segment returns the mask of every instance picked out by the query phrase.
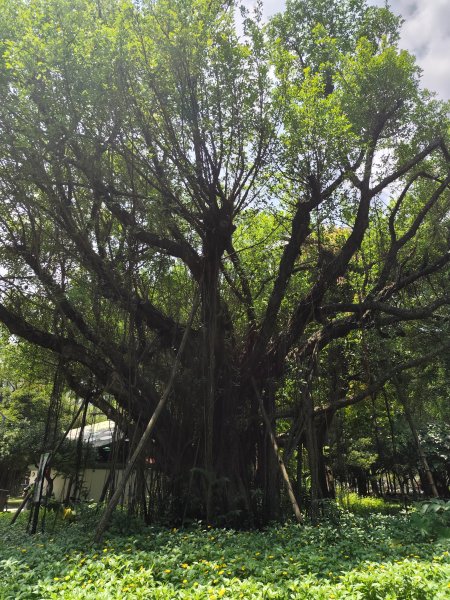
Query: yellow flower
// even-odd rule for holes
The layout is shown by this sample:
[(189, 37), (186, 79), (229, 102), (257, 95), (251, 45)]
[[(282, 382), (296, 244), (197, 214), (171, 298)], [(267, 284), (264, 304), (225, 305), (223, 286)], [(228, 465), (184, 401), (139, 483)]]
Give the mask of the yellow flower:
[(171, 573), (171, 569), (165, 569), (164, 572), (167, 573)]
[(189, 581), (187, 579), (183, 579), (182, 583), (185, 584)]
[(54, 577), (54, 581), (59, 581), (59, 578), (58, 577)]
[(186, 563), (182, 563), (181, 566), (184, 570), (185, 569), (189, 568), (189, 565)]

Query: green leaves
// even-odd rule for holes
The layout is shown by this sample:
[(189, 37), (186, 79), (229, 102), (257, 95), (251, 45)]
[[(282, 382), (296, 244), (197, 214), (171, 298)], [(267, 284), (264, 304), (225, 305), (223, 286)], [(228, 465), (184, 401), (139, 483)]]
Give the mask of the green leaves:
[[(0, 516), (0, 574), (2, 578), (2, 599), (39, 597), (76, 599), (143, 598), (188, 599), (207, 600), (225, 598), (323, 599), (366, 598), (372, 599), (427, 600), (446, 596), (450, 570), (448, 544), (437, 546), (426, 536), (421, 537), (406, 516), (388, 517), (374, 514), (358, 517), (342, 512), (338, 526), (323, 524), (319, 527), (298, 527), (290, 524), (269, 528), (262, 532), (240, 532), (196, 526), (191, 529), (169, 530), (154, 527), (140, 530), (131, 535), (111, 535), (102, 546), (86, 547), (86, 529), (90, 516), (84, 515), (85, 523), (59, 525), (53, 534), (40, 534), (32, 539), (16, 526), (12, 534), (7, 518)], [(117, 515), (116, 522), (125, 516)]]
[(417, 528), (424, 537), (432, 537), (438, 540), (448, 540), (450, 537), (450, 504), (447, 500), (433, 499), (416, 504), (414, 512), (411, 519), (413, 526)]
[(401, 136), (402, 128), (406, 125), (405, 117), (417, 98), (418, 70), (413, 57), (405, 51), (398, 52), (396, 48), (385, 44), (379, 53), (367, 39), (362, 38), (357, 45), (355, 54), (344, 56), (342, 63), (342, 70), (336, 75), (336, 81), (343, 108), (353, 126), (355, 133), (364, 139), (374, 135), (389, 138), (394, 135)]
[(336, 171), (342, 168), (347, 158), (352, 152), (356, 140), (351, 123), (342, 108), (337, 94), (326, 94), (326, 73), (313, 74), (308, 67), (304, 72), (304, 77), (300, 84), (293, 83), (287, 90), (288, 103), (286, 108), (284, 124), (285, 131), (281, 135), (281, 141), (284, 147), (285, 157), (289, 161), (290, 173), (299, 180), (306, 181), (308, 176), (314, 175), (324, 186), (335, 175)]

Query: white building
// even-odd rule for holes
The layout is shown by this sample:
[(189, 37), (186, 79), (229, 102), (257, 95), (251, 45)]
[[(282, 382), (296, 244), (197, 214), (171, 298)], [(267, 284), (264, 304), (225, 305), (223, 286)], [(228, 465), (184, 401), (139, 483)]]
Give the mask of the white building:
[[(82, 438), (84, 444), (88, 444), (97, 450), (94, 464), (82, 470), (79, 475), (81, 479), (81, 499), (89, 501), (98, 502), (101, 498), (111, 473), (112, 462), (110, 458), (113, 447), (117, 442), (122, 440), (123, 436), (113, 421), (108, 420), (93, 424), (84, 426)], [(61, 473), (53, 467), (49, 476), (53, 479), (53, 496), (56, 501), (60, 502), (64, 501), (68, 493), (68, 488), (71, 483), (70, 477)], [(70, 430), (66, 438), (73, 441), (77, 441), (81, 433), (81, 427)], [(115, 485), (119, 483), (122, 477), (123, 465), (118, 463), (118, 468), (114, 469)], [(30, 485), (35, 482), (38, 470), (34, 465), (30, 470)], [(134, 483), (131, 477), (125, 494), (127, 498), (129, 489)], [(43, 495), (45, 495), (48, 484), (44, 483)]]

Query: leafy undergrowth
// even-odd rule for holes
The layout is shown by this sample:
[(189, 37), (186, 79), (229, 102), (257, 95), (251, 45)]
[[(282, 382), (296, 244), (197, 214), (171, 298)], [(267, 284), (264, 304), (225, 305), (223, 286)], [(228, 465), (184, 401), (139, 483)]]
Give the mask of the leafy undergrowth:
[(346, 492), (338, 497), (339, 506), (355, 514), (362, 516), (370, 515), (375, 512), (381, 514), (396, 514), (402, 511), (404, 507), (400, 502), (388, 502), (380, 498), (370, 496), (364, 497), (360, 497), (355, 493), (350, 493)]
[(10, 515), (0, 516), (0, 600), (39, 599), (179, 599), (270, 599), (398, 599), (413, 600), (450, 598), (450, 544), (448, 540), (440, 540), (415, 525), (408, 515), (374, 515), (362, 517), (344, 511), (334, 523), (300, 527), (293, 524), (271, 527), (264, 531), (240, 532), (198, 526), (188, 530), (134, 527), (133, 534), (120, 532), (120, 516), (102, 545), (91, 545), (94, 515), (86, 514), (80, 522), (59, 524), (52, 532), (28, 537), (23, 519), (10, 528)]

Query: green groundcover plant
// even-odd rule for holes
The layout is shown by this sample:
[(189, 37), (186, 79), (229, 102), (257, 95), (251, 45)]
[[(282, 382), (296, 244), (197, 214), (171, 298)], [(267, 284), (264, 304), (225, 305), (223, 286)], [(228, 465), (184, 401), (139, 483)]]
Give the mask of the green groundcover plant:
[(10, 515), (5, 514), (0, 517), (0, 599), (4, 600), (64, 598), (69, 599), (168, 599), (181, 598), (213, 600), (218, 598), (335, 599), (450, 599), (450, 542), (444, 538), (440, 539), (433, 528), (417, 527), (409, 514), (376, 514), (361, 516), (345, 511), (336, 511), (333, 521), (315, 525), (298, 526), (291, 523), (271, 527), (262, 531), (236, 531), (212, 528), (199, 523), (186, 529), (172, 529), (140, 526), (119, 513), (107, 537), (101, 545), (92, 545), (92, 522), (99, 514), (92, 508), (87, 510), (74, 522), (48, 520), (47, 532), (31, 537), (26, 534), (24, 519), (10, 527)]

